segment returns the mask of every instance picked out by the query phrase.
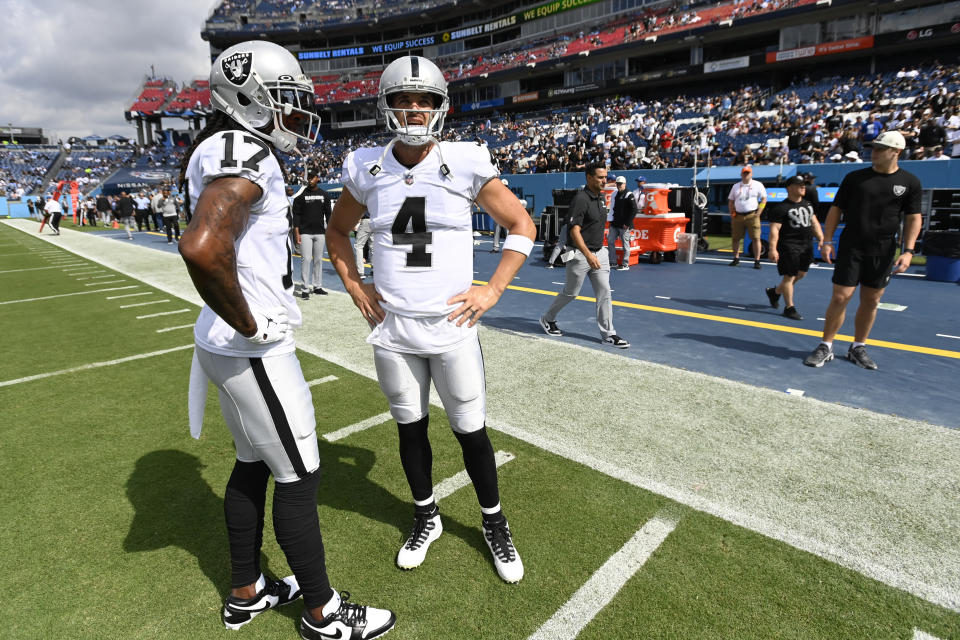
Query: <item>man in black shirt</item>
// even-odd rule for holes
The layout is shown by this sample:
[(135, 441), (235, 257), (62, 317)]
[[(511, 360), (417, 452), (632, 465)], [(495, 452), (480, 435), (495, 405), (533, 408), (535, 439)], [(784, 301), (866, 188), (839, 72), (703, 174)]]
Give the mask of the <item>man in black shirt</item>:
[(610, 224), (607, 239), (608, 250), (613, 254), (611, 258), (616, 259), (615, 239), (620, 238), (623, 249), (622, 263), (614, 267), (619, 270), (628, 270), (630, 262), (630, 236), (634, 226), (634, 219), (638, 212), (637, 203), (633, 192), (626, 188), (626, 178), (621, 175), (616, 178), (617, 193), (614, 198), (613, 209), (613, 218)]
[(817, 187), (815, 180), (816, 176), (810, 172), (807, 172), (799, 175), (804, 180), (805, 188), (803, 198), (813, 206), (814, 214), (819, 221), (825, 217), (825, 210), (822, 214)]
[(607, 248), (603, 246), (607, 209), (604, 203), (603, 189), (606, 182), (607, 170), (603, 164), (590, 164), (585, 169), (586, 187), (576, 193), (569, 206), (569, 243), (575, 247), (572, 257), (565, 260), (566, 274), (564, 288), (547, 311), (538, 321), (546, 334), (558, 336), (563, 335), (555, 321), (558, 313), (578, 295), (588, 274), (595, 294), (597, 323), (600, 330), (602, 342), (618, 348), (628, 348), (630, 344), (615, 333), (612, 320), (612, 300), (609, 282), (609, 260)]
[(320, 295), (328, 295), (322, 287), (322, 259), (325, 246), (325, 229), (331, 213), (330, 198), (326, 191), (318, 187), (319, 177), (313, 170), (308, 176), (308, 184), (294, 196), (292, 207), (294, 240), (299, 247), (302, 256), (301, 275), (302, 282), (301, 291), (301, 298), (307, 300), (311, 292)]
[(788, 198), (772, 206), (768, 211), (770, 225), (769, 248), (769, 257), (777, 263), (778, 272), (782, 277), (781, 282), (775, 287), (765, 289), (772, 308), (778, 308), (780, 296), (783, 296), (785, 305), (784, 316), (796, 320), (802, 320), (802, 316), (795, 307), (793, 297), (794, 285), (805, 276), (813, 260), (812, 239), (823, 240), (822, 231), (814, 212), (813, 204), (804, 198), (806, 187), (804, 179), (799, 176), (793, 176), (786, 183)]
[[(898, 167), (898, 158), (905, 146), (904, 136), (897, 131), (886, 131), (873, 140), (872, 167), (850, 172), (843, 180), (828, 214), (820, 251), (829, 264), (833, 255), (832, 237), (842, 215), (845, 223), (836, 254), (833, 293), (826, 314), (822, 342), (804, 361), (807, 366), (819, 367), (833, 359), (832, 343), (844, 320), (846, 307), (859, 284), (860, 288), (860, 301), (855, 320), (855, 339), (846, 357), (862, 368), (877, 369), (876, 365), (866, 352), (865, 343), (875, 320), (877, 307), (891, 276), (904, 271), (910, 266), (916, 240), (922, 226), (921, 203), (921, 185), (917, 177)], [(896, 260), (897, 234), (902, 221), (903, 225), (902, 238), (904, 249)]]

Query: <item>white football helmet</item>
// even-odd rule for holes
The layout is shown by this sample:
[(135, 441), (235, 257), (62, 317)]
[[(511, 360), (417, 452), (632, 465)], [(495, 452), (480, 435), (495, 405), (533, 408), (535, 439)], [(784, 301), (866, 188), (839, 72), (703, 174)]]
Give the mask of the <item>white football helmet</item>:
[[(440, 134), (449, 106), (449, 101), (446, 81), (440, 69), (428, 59), (417, 56), (404, 56), (393, 61), (384, 70), (380, 78), (377, 107), (379, 111), (385, 118), (387, 129), (398, 137), (404, 143), (416, 146), (424, 145)], [(401, 92), (425, 92), (434, 95), (434, 108), (428, 111), (427, 126), (407, 126), (401, 123), (398, 114), (411, 112), (416, 110), (393, 108), (390, 104), (390, 95)]]
[(249, 41), (227, 48), (214, 61), (210, 76), (211, 103), (255, 135), (269, 142), (280, 151), (288, 153), (295, 150), (298, 139), (314, 143), (319, 132), (320, 116), (315, 112), (313, 85), (291, 52), (276, 44), (262, 41)]

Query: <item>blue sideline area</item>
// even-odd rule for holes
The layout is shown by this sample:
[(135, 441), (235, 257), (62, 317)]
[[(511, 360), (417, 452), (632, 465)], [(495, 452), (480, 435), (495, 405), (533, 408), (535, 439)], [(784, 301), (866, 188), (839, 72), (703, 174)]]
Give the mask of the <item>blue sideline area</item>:
[[(924, 267), (912, 267), (907, 275), (896, 276), (888, 288), (870, 340), (886, 341), (889, 345), (868, 347), (880, 369), (867, 372), (842, 358), (850, 344), (839, 340), (834, 344), (838, 359), (817, 370), (803, 365), (802, 360), (817, 345), (831, 289), (832, 266), (817, 263), (797, 286), (795, 300), (804, 320), (790, 321), (770, 306), (763, 290), (779, 282), (775, 265), (765, 260), (760, 271), (752, 269), (749, 261), (736, 268), (728, 267), (729, 254), (710, 252), (699, 256), (694, 264), (642, 262), (625, 272), (611, 272), (616, 331), (633, 345), (626, 351), (600, 345), (593, 301), (574, 300), (556, 320), (566, 335), (558, 339), (544, 335), (537, 321), (563, 285), (564, 269), (546, 269), (539, 243), (512, 285), (525, 290), (507, 290), (497, 306), (482, 318), (485, 326), (551, 340), (556, 340), (785, 392), (789, 389), (820, 400), (926, 421), (951, 428), (960, 428), (955, 388), (960, 372), (960, 331), (955, 318), (960, 317), (960, 285), (924, 279)], [(488, 234), (475, 238), (475, 280), (485, 281), (495, 268), (500, 255), (490, 253), (492, 242)], [(165, 251), (176, 251), (176, 245), (167, 245), (164, 233), (135, 233), (133, 243)], [(328, 261), (324, 263), (322, 287), (343, 292), (339, 278)], [(610, 381), (611, 402), (615, 402), (621, 370), (592, 372)], [(854, 299), (840, 334), (853, 334)], [(530, 380), (547, 393), (561, 393), (546, 380)], [(690, 402), (725, 402), (736, 399), (690, 397)], [(103, 231), (120, 242), (127, 243), (124, 231)], [(301, 305), (322, 305), (325, 298), (313, 295)], [(300, 258), (294, 257), (294, 280), (300, 281)], [(587, 282), (580, 295), (592, 298), (592, 290)], [(729, 420), (739, 420), (734, 408)]]

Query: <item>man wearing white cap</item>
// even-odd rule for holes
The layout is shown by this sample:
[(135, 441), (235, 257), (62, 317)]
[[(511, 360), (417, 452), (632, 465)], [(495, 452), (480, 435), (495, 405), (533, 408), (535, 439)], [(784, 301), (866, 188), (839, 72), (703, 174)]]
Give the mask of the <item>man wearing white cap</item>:
[[(885, 131), (872, 142), (871, 167), (850, 172), (841, 183), (824, 225), (824, 239), (820, 244), (821, 254), (828, 263), (835, 263), (833, 278), (833, 292), (826, 314), (821, 344), (803, 361), (806, 366), (820, 367), (833, 358), (833, 339), (844, 323), (846, 307), (859, 285), (860, 300), (855, 319), (855, 337), (846, 358), (865, 369), (877, 369), (877, 365), (866, 352), (865, 344), (876, 317), (878, 305), (891, 276), (904, 271), (910, 266), (916, 241), (922, 225), (921, 204), (921, 184), (918, 177), (898, 167), (898, 159), (906, 145), (903, 135), (896, 131)], [(842, 216), (845, 224), (834, 259), (832, 238)], [(903, 221), (902, 241), (904, 248), (897, 258), (897, 234)]]
[(761, 229), (760, 218), (767, 199), (767, 195), (764, 185), (758, 181), (752, 179), (752, 167), (748, 165), (741, 170), (742, 181), (734, 184), (728, 197), (728, 204), (731, 217), (733, 259), (729, 266), (735, 266), (739, 265), (740, 242), (746, 232), (752, 240), (752, 247), (754, 258), (754, 269), (760, 269), (761, 235)]
[(630, 237), (633, 226), (633, 221), (638, 211), (636, 200), (633, 192), (626, 188), (626, 179), (622, 175), (617, 177), (615, 182), (617, 189), (613, 204), (613, 213), (608, 232), (607, 239), (608, 250), (611, 254), (611, 260), (615, 260), (616, 256), (615, 241), (620, 238), (623, 249), (622, 262), (615, 267), (611, 264), (611, 269), (628, 270), (630, 262)]

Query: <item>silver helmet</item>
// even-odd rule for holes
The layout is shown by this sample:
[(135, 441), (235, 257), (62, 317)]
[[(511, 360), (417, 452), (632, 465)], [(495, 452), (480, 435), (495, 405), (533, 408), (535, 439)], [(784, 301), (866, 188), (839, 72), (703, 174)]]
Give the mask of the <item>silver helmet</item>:
[(315, 111), (313, 85), (310, 79), (304, 75), (296, 58), (286, 49), (273, 43), (261, 41), (249, 41), (232, 46), (221, 53), (214, 62), (210, 76), (211, 103), (255, 135), (269, 142), (279, 151), (290, 152), (295, 149), (298, 139), (314, 143), (318, 135), (320, 118)]
[[(449, 101), (446, 81), (440, 69), (428, 59), (417, 56), (404, 56), (393, 61), (384, 70), (380, 78), (377, 107), (386, 120), (387, 129), (398, 136), (402, 142), (416, 146), (424, 145), (441, 132), (449, 105)], [(401, 109), (391, 107), (391, 95), (402, 92), (430, 93), (434, 96), (433, 108), (429, 110), (427, 124), (409, 126), (402, 124), (398, 114), (423, 110)]]

